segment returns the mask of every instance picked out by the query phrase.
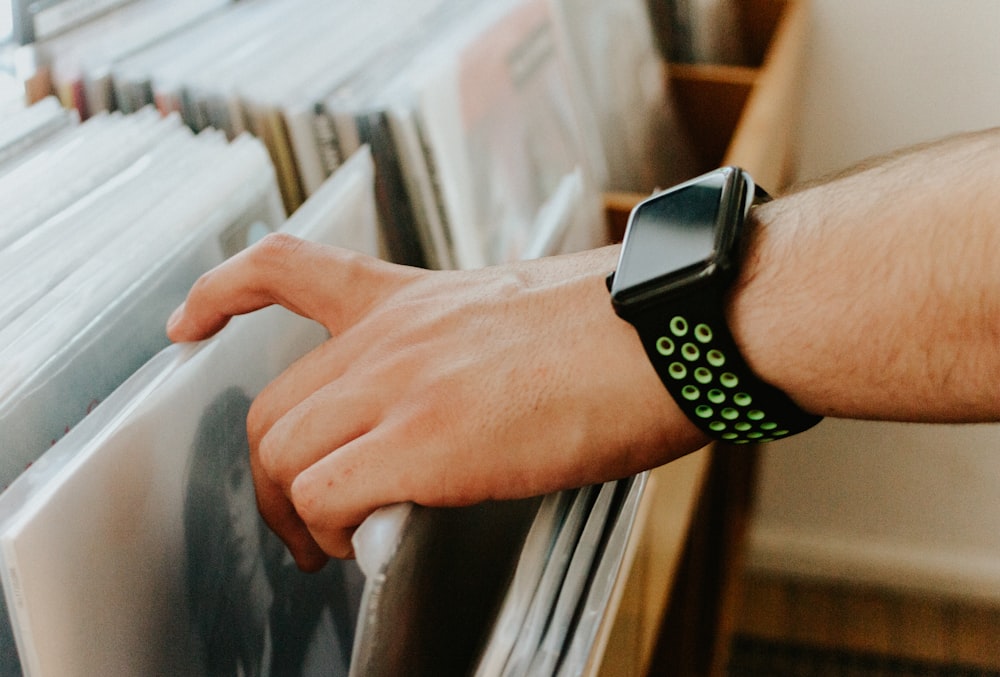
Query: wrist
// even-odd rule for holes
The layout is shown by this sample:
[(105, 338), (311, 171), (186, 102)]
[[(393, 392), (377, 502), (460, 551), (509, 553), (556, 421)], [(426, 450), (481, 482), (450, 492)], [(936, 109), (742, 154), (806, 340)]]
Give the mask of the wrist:
[(748, 364), (731, 332), (726, 311), (728, 297), (743, 266), (747, 213), (770, 198), (740, 168), (726, 167), (685, 182), (645, 200), (632, 211), (617, 270), (609, 282), (614, 308), (636, 330), (645, 352), (665, 388), (685, 415), (709, 437), (737, 444), (780, 440), (815, 425), (820, 418), (804, 411)]
[[(814, 401), (809, 375), (816, 372), (808, 367), (810, 340), (803, 331), (803, 324), (809, 321), (793, 297), (808, 284), (799, 265), (801, 254), (794, 249), (795, 230), (798, 226), (794, 212), (788, 208), (785, 200), (779, 199), (756, 207), (750, 212), (745, 225), (744, 251), (739, 272), (728, 296), (726, 308), (727, 321), (735, 342), (748, 365), (761, 379), (782, 391), (804, 411), (824, 415), (819, 401)], [(819, 301), (814, 297), (810, 305), (814, 306)]]
[[(573, 429), (574, 434), (566, 436), (589, 448), (587, 455), (595, 460), (614, 451), (615, 469), (605, 472), (604, 478), (624, 476), (663, 464), (705, 446), (709, 440), (683, 413), (663, 386), (647, 357), (635, 329), (615, 313), (609, 299), (604, 276), (616, 266), (621, 246), (612, 245), (590, 251), (517, 264), (514, 268), (521, 283), (537, 298), (552, 297), (546, 315), (546, 345), (560, 345), (572, 366), (567, 372), (547, 366), (538, 370), (539, 377), (552, 380), (545, 390), (560, 391), (564, 382), (577, 393), (564, 399), (573, 406), (563, 409), (559, 418)], [(595, 477), (581, 477), (579, 481), (594, 481)]]

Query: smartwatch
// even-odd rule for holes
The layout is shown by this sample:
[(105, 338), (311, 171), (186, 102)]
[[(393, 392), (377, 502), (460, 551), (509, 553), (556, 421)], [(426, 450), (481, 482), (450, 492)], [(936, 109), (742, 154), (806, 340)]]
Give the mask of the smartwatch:
[(771, 198), (738, 167), (724, 167), (652, 196), (636, 206), (630, 214), (617, 268), (607, 280), (612, 304), (618, 315), (633, 325), (656, 372), (685, 415), (711, 438), (737, 444), (776, 441), (812, 427), (822, 418), (801, 410), (786, 394), (757, 377), (740, 354), (725, 319), (726, 295), (738, 272), (745, 222), (753, 206)]

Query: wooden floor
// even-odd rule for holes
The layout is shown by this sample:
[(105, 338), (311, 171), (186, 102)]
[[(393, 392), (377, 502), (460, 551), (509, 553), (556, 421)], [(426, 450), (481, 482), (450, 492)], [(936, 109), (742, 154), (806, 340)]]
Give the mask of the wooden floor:
[(735, 625), (736, 633), (768, 639), (914, 659), (1000, 670), (1000, 605), (995, 606), (913, 596), (836, 584), (792, 580), (750, 575), (744, 579)]

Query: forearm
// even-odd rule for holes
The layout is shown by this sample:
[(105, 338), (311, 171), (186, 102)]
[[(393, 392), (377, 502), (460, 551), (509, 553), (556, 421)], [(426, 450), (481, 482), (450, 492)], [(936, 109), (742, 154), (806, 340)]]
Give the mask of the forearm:
[(900, 155), (838, 179), (802, 190), (758, 208), (742, 272), (731, 299), (728, 319), (747, 359), (760, 375), (781, 388), (806, 409), (817, 413), (846, 417), (930, 421), (1000, 420), (1000, 400), (994, 390), (1000, 376), (1000, 269), (996, 262), (1000, 239), (1000, 133), (992, 131), (952, 139)]

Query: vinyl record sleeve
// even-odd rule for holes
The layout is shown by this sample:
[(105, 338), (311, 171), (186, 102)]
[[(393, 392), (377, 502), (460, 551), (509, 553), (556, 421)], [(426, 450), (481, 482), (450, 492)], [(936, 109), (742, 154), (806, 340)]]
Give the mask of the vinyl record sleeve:
[[(458, 267), (468, 268), (521, 259), (535, 234), (531, 230), (538, 212), (566, 174), (581, 166), (589, 183), (594, 173), (588, 167), (576, 104), (567, 82), (565, 56), (561, 53), (549, 9), (544, 0), (526, 0), (498, 5), (507, 11), (476, 27), (453, 45), (451, 55), (436, 53), (426, 61), (426, 72), (420, 84), (419, 110), (441, 186), (453, 238)], [(601, 213), (594, 213), (592, 219), (599, 222)]]
[[(405, 675), (412, 677), (470, 674), (490, 627), (490, 620), (500, 602), (541, 499), (487, 502), (464, 508), (435, 509), (412, 505), (394, 506), (371, 516), (359, 528), (355, 542), (366, 577), (350, 673), (351, 677), (370, 675)], [(373, 537), (372, 531), (384, 526), (388, 532)], [(364, 547), (371, 546), (375, 552), (365, 552)]]
[[(541, 126), (538, 120), (525, 118), (524, 111), (502, 104), (509, 100), (504, 79), (488, 69), (486, 78), (472, 71), (485, 63), (504, 75), (518, 50), (517, 40), (531, 42), (540, 29), (539, 48), (521, 45), (519, 49), (541, 53), (539, 72), (547, 72), (558, 90), (564, 89), (558, 55), (546, 36), (551, 24), (544, 3), (509, 0), (474, 6), (443, 5), (435, 16), (435, 43), (405, 43), (378, 58), (359, 78), (349, 80), (316, 107), (317, 128), (339, 143), (340, 153), (328, 153), (335, 160), (356, 136), (375, 148), (376, 164), (386, 191), (380, 203), (389, 242), (394, 237), (421, 246), (425, 265), (432, 267), (478, 267), (501, 259), (486, 251), (498, 242), (511, 247), (508, 258), (520, 258), (546, 244), (535, 243), (538, 214), (562, 181), (554, 172), (541, 195), (536, 186), (527, 201), (509, 185), (499, 186), (491, 195), (481, 189), (493, 176), (508, 177), (523, 186), (525, 174), (561, 160), (554, 154), (539, 147), (540, 162), (508, 157), (517, 151), (519, 140), (496, 133), (501, 127)], [(476, 219), (471, 215), (478, 207), (482, 222), (495, 223), (516, 212), (524, 242), (514, 244), (498, 234), (497, 241), (485, 244), (475, 237)], [(490, 112), (492, 131), (482, 133), (491, 140), (477, 145), (463, 125), (467, 104)], [(589, 190), (573, 207), (586, 217), (589, 232), (601, 219), (596, 192)], [(563, 164), (569, 173), (586, 161), (577, 149), (569, 149)], [(526, 99), (563, 96), (560, 92), (547, 92), (544, 86), (523, 93)], [(572, 122), (572, 103), (566, 100), (568, 116), (557, 125), (558, 135), (575, 134), (564, 129), (566, 120)], [(470, 88), (463, 103), (460, 84)], [(472, 176), (487, 176), (487, 181), (473, 181)], [(396, 256), (410, 250), (399, 246)], [(458, 73), (467, 73), (459, 84)], [(582, 221), (576, 216), (564, 222)]]
[(316, 118), (313, 111), (302, 107), (292, 109), (284, 109), (283, 115), (295, 161), (297, 173), (305, 196), (311, 195), (318, 187), (343, 161), (338, 141), (335, 136), (329, 134), (328, 130), (318, 129), (315, 124)]
[(395, 139), (392, 135), (388, 115), (383, 111), (370, 111), (355, 115), (359, 140), (370, 147), (376, 166), (376, 201), (379, 211), (380, 230), (387, 255), (392, 261), (406, 265), (427, 267), (427, 257), (422, 245), (413, 211), (415, 206), (409, 195), (404, 170)]
[[(313, 136), (319, 141), (318, 158), (327, 172), (363, 142), (376, 148), (377, 167), (385, 186), (396, 185), (391, 191), (387, 189), (380, 201), (387, 242), (402, 240), (420, 244), (420, 258), (401, 245), (392, 256), (408, 256), (430, 268), (451, 268), (453, 264), (449, 231), (445, 222), (432, 163), (428, 162), (425, 136), (417, 119), (415, 85), (423, 76), (423, 63), (428, 53), (442, 49), (469, 22), (483, 13), (480, 8), (452, 0), (438, 1), (425, 6), (421, 19), (372, 57), (361, 69), (345, 78), (319, 102), (313, 105)], [(427, 35), (433, 32), (437, 40), (428, 42)]]
[(562, 178), (557, 188), (539, 210), (532, 229), (533, 235), (521, 258), (530, 259), (574, 251), (573, 242), (582, 228), (586, 232), (588, 224), (578, 222), (579, 207), (587, 198), (584, 179), (579, 168)]
[(436, 166), (429, 154), (424, 132), (416, 111), (412, 108), (397, 104), (388, 108), (387, 115), (392, 136), (395, 140), (409, 199), (413, 205), (414, 228), (420, 240), (428, 267), (440, 269), (455, 268), (451, 232), (443, 206)]
[(278, 176), (278, 180), (287, 213), (292, 213), (302, 204), (306, 197), (299, 174), (285, 121), (280, 112), (274, 109), (264, 110), (259, 108), (253, 111), (248, 111), (248, 119), (255, 135), (263, 141), (268, 149)]
[(576, 491), (573, 502), (556, 538), (556, 542), (545, 563), (545, 568), (518, 636), (502, 672), (503, 677), (519, 677), (526, 675), (544, 634), (551, 614), (557, 600), (589, 513), (598, 493), (598, 488), (594, 486), (585, 486)]
[(646, 4), (643, 0), (617, 0), (611, 3), (600, 0), (550, 0), (557, 25), (568, 48), (573, 77), (583, 99), (581, 110), (593, 117), (591, 134), (605, 163), (602, 167), (607, 179), (599, 185), (609, 190), (647, 192), (656, 189), (664, 163), (669, 162), (669, 144), (665, 142), (668, 105), (662, 61), (654, 43), (653, 32)]
[(237, 16), (240, 8), (253, 8), (268, 4), (257, 0), (242, 0), (241, 2), (225, 4), (184, 28), (149, 44), (131, 54), (114, 59), (106, 67), (106, 73), (116, 109), (126, 113), (132, 113), (148, 105), (155, 105), (153, 76), (164, 70), (173, 72), (192, 63), (204, 62), (210, 53), (235, 44), (241, 37)]
[(573, 622), (580, 607), (596, 560), (604, 543), (609, 517), (615, 505), (616, 494), (619, 488), (619, 482), (607, 482), (601, 486), (589, 513), (574, 552), (539, 646), (532, 660), (527, 674), (538, 677), (549, 677), (554, 673), (573, 626)]
[(592, 568), (589, 586), (571, 630), (569, 639), (564, 649), (558, 672), (558, 677), (577, 677), (583, 673), (595, 655), (595, 646), (601, 626), (615, 616), (616, 609), (610, 608), (614, 590), (622, 573), (629, 542), (640, 510), (640, 503), (649, 478), (649, 472), (644, 472), (623, 481), (624, 496), (609, 520), (609, 528), (605, 536), (606, 540), (597, 562)]
[(514, 574), (505, 594), (503, 603), (492, 627), (487, 644), (479, 660), (475, 673), (476, 677), (489, 677), (501, 674), (515, 644), (540, 582), (575, 493), (574, 491), (564, 491), (545, 496), (535, 516), (520, 553)]
[[(142, 368), (0, 496), (0, 544), (5, 561), (4, 584), (22, 660), (31, 675), (197, 675), (219, 670), (245, 674), (318, 675), (346, 674), (363, 581), (353, 562), (332, 562), (321, 575), (302, 574), (257, 514), (249, 473), (244, 421), (252, 396), (289, 364), (327, 336), (323, 327), (275, 306), (234, 320), (217, 337), (198, 344), (171, 346)], [(369, 167), (358, 161), (339, 172), (322, 208), (298, 213), (287, 224), (288, 232), (336, 244), (368, 243), (373, 229)]]
[(185, 121), (194, 129), (199, 130), (211, 125), (226, 131), (230, 138), (244, 131), (250, 131), (244, 111), (246, 102), (242, 92), (247, 84), (271, 77), (271, 73), (283, 73), (289, 79), (305, 65), (292, 61), (304, 44), (314, 44), (321, 40), (328, 41), (338, 34), (335, 19), (345, 11), (346, 3), (321, 3), (316, 0), (290, 0), (272, 24), (261, 29), (247, 32), (246, 38), (227, 50), (214, 52), (212, 58), (193, 64), (186, 71), (175, 75), (175, 80), (155, 86), (157, 99), (161, 96), (161, 85), (171, 85), (172, 96), (180, 101)]

